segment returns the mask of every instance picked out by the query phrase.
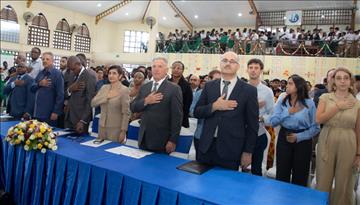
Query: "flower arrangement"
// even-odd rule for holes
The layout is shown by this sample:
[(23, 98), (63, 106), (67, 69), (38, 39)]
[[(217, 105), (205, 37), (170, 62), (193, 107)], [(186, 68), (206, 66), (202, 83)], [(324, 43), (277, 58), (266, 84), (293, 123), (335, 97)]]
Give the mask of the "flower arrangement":
[(40, 122), (36, 120), (31, 120), (27, 121), (21, 122), (14, 126), (9, 129), (7, 134), (6, 139), (11, 145), (22, 145), (26, 151), (35, 150), (39, 150), (45, 154), (47, 149), (53, 150), (57, 150), (56, 140), (55, 139), (55, 135), (52, 131), (52, 128), (46, 123)]

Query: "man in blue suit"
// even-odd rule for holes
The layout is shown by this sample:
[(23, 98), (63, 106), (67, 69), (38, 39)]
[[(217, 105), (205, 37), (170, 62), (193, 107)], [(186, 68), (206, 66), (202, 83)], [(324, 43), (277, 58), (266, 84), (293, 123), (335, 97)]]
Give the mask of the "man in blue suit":
[(19, 120), (23, 117), (26, 121), (30, 119), (33, 113), (34, 105), (34, 94), (30, 90), (31, 87), (34, 81), (34, 79), (30, 77), (30, 75), (26, 73), (27, 67), (25, 63), (21, 61), (16, 68), (17, 76), (11, 77), (4, 88), (4, 94), (10, 96), (9, 102), (11, 108), (9, 114), (17, 120)]
[(259, 124), (259, 111), (256, 88), (240, 80), (237, 76), (237, 72), (240, 68), (239, 61), (237, 54), (233, 52), (227, 52), (222, 56), (220, 64), (221, 72), (221, 79), (208, 82), (203, 90), (200, 98), (195, 108), (194, 114), (196, 118), (205, 119), (202, 133), (200, 138), (197, 160), (203, 163), (222, 167), (238, 171), (240, 164), (243, 169), (247, 167), (251, 164), (252, 154), (256, 141)]
[(63, 110), (64, 96), (64, 80), (61, 71), (55, 68), (53, 64), (54, 62), (54, 55), (50, 52), (43, 53), (42, 58), (44, 69), (40, 71), (36, 78), (31, 88), (31, 91), (35, 93), (35, 97), (34, 118), (47, 123), (52, 126), (57, 126), (57, 122), (58, 116), (62, 114)]

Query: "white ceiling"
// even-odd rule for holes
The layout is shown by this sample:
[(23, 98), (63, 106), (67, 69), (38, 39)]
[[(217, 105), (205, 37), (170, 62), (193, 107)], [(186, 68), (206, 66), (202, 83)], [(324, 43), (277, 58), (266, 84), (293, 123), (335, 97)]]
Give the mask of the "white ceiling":
[[(175, 4), (189, 20), (195, 28), (203, 27), (242, 26), (255, 25), (255, 16), (249, 14), (251, 8), (247, 0), (237, 1), (203, 1), (181, 0), (174, 0)], [(261, 1), (253, 0), (259, 12), (260, 11), (300, 10), (305, 9), (338, 8), (352, 8), (353, 0), (331, 1)], [(120, 2), (118, 1), (41, 1), (44, 3), (86, 14), (91, 16), (95, 16), (105, 10)], [(148, 1), (131, 1), (131, 2), (105, 18), (105, 19), (116, 22), (121, 22), (140, 21), (146, 8)], [(160, 9), (161, 13), (157, 20), (161, 26), (172, 28), (176, 27), (181, 28), (185, 28), (185, 25), (179, 17), (175, 17), (176, 14), (166, 1), (160, 1)], [(357, 24), (360, 24), (360, 11), (358, 11), (356, 17)], [(359, 0), (356, 7), (360, 8), (360, 2)], [(241, 17), (237, 16), (239, 12), (243, 15)], [(96, 6), (100, 3), (101, 7)], [(198, 15), (197, 19), (193, 16)]]

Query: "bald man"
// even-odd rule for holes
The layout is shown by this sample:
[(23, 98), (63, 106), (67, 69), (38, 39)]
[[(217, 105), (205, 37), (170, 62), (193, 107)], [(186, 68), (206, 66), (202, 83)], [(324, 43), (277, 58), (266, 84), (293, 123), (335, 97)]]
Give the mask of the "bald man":
[(252, 156), (256, 141), (259, 125), (258, 121), (259, 111), (256, 88), (242, 81), (237, 77), (237, 73), (240, 68), (239, 59), (236, 53), (232, 52), (226, 52), (221, 58), (220, 64), (221, 72), (221, 79), (210, 81), (206, 83), (199, 100), (195, 107), (194, 114), (196, 118), (204, 119), (204, 123), (199, 142), (196, 159), (201, 162), (235, 170), (238, 170), (240, 165), (243, 169), (247, 167), (251, 164)]

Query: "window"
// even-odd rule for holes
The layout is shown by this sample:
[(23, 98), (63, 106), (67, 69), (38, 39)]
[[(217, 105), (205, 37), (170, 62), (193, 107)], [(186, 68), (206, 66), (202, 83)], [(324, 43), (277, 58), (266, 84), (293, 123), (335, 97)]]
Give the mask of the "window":
[(61, 56), (54, 55), (54, 66), (56, 69), (60, 69), (60, 64)]
[(75, 36), (75, 51), (79, 52), (90, 53), (90, 47), (91, 41), (90, 34), (88, 28), (84, 22), (78, 29), (78, 30)]
[(28, 40), (28, 44), (31, 45), (38, 46), (49, 47), (49, 42), (50, 30), (48, 29), (48, 25), (47, 21), (45, 17), (42, 13), (39, 13), (38, 15), (33, 18), (31, 27), (30, 25), (29, 27)]
[(53, 47), (59, 49), (67, 50), (71, 50), (71, 36), (70, 27), (66, 19), (62, 19), (57, 25), (55, 30), (54, 32)]
[(140, 31), (125, 31), (124, 46), (124, 52), (135, 53), (146, 53), (147, 51), (148, 44), (149, 38), (149, 33)]
[(19, 38), (20, 26), (18, 23), (17, 15), (14, 9), (9, 5), (8, 5), (5, 7), (0, 11), (1, 15), (0, 20), (1, 18), (1, 41), (5, 41), (17, 43), (19, 42)]
[(15, 60), (17, 56), (20, 53), (16, 51), (6, 50), (1, 50), (1, 66), (4, 61), (7, 61), (8, 65), (8, 69), (9, 68), (13, 66), (15, 66)]

